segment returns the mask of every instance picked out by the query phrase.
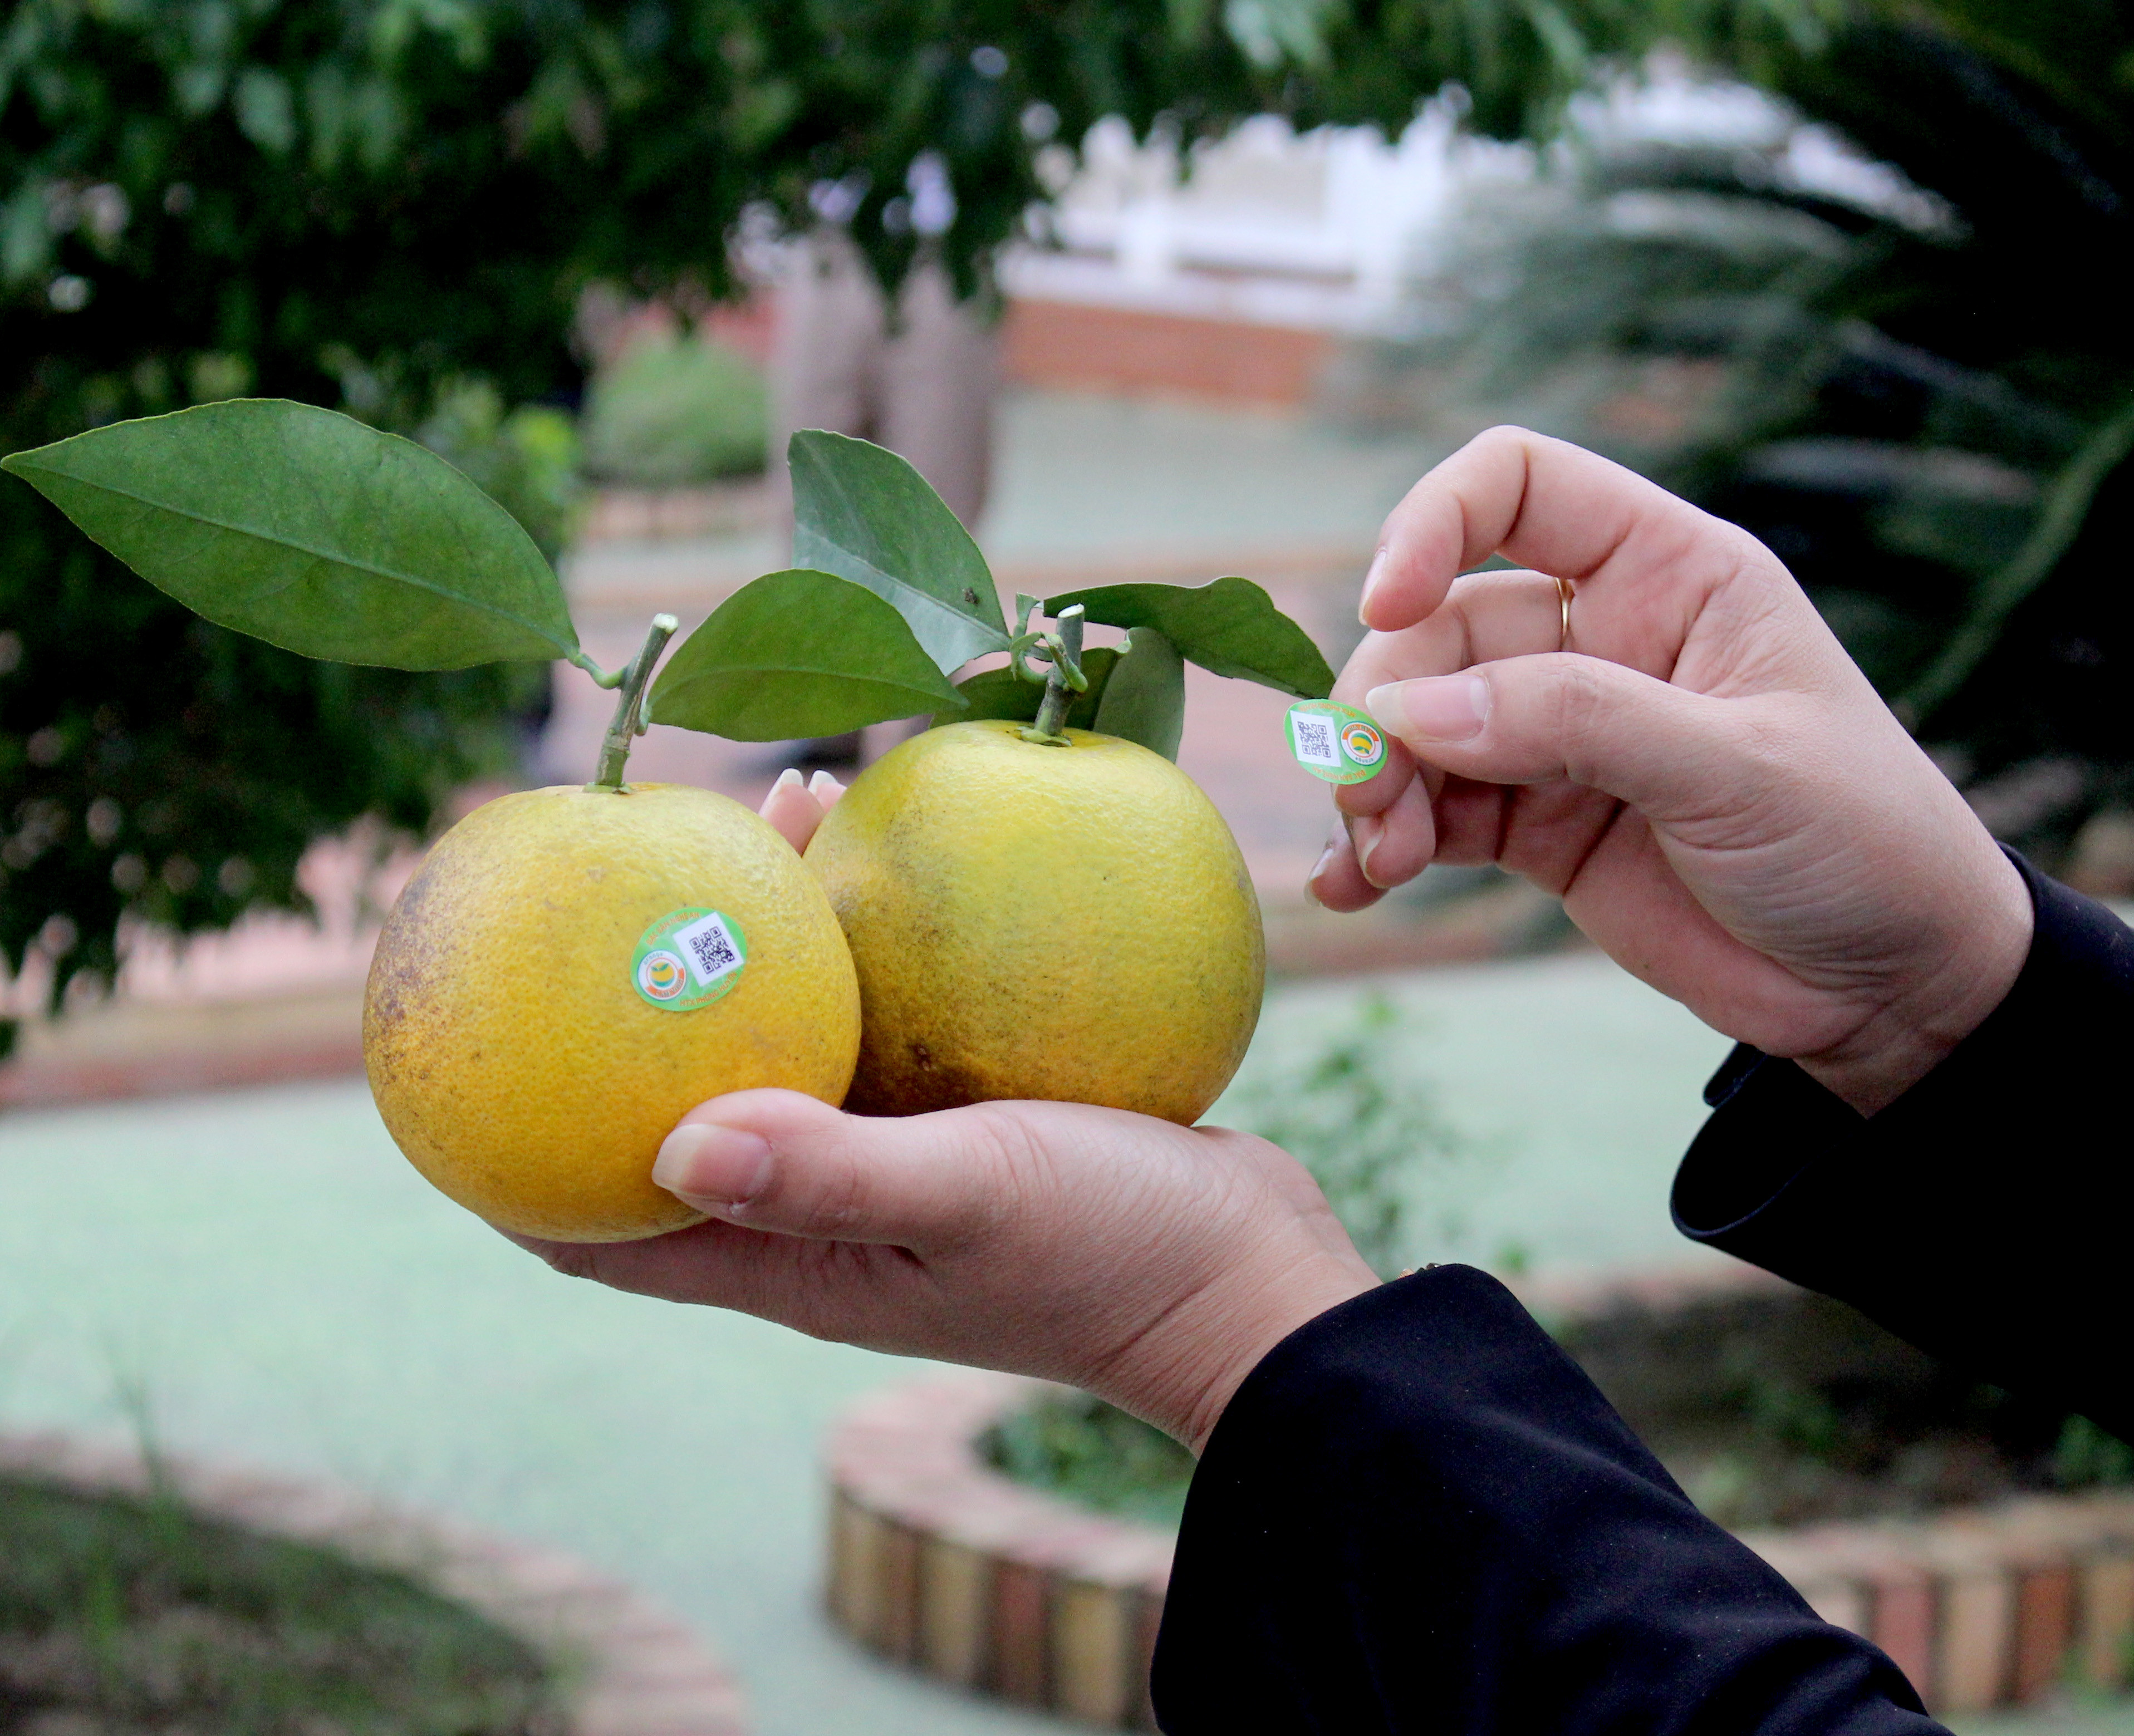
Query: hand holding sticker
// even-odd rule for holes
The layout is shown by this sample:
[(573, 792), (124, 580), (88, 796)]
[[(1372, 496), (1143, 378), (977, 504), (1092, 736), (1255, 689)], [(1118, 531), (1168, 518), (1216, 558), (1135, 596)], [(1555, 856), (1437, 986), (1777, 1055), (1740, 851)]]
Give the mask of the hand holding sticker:
[(1306, 700), (1291, 706), (1285, 721), (1291, 750), (1297, 762), (1311, 774), (1331, 784), (1354, 784), (1370, 779), (1384, 763), (1388, 749), (1381, 727), (1363, 712), (1331, 700)]

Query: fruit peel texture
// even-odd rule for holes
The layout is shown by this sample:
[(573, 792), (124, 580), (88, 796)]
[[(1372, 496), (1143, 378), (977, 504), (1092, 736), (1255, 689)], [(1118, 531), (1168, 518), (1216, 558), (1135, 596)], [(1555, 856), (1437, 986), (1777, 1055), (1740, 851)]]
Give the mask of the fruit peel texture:
[[(857, 981), (838, 923), (818, 885), (782, 838), (738, 802), (685, 785), (635, 784), (625, 793), (562, 787), (509, 795), (480, 808), (438, 841), (401, 895), (382, 933), (366, 990), (364, 1049), (373, 1092), (389, 1131), (417, 1169), (447, 1195), (503, 1229), (550, 1240), (604, 1242), (648, 1237), (699, 1221), (697, 1214), (649, 1179), (660, 1143), (683, 1113), (710, 1097), (757, 1086), (792, 1087), (835, 1105), (846, 1092), (859, 1044)], [(674, 910), (714, 907), (741, 926), (747, 962), (730, 993), (708, 1005), (678, 1013), (648, 1005), (632, 985), (632, 956), (645, 928)]]
[(1214, 1102), (1241, 1061), (1257, 1022), (1264, 984), (1264, 948), (1258, 903), (1243, 858), (1221, 817), (1191, 779), (1161, 756), (1118, 739), (1070, 729), (1066, 749), (1024, 742), (1015, 721), (945, 725), (910, 740), (861, 775), (825, 819), (806, 853), (845, 929), (860, 981), (864, 1035), (847, 1109), (865, 1114), (910, 1114), (991, 1099), (1054, 1099), (1119, 1107), (1190, 1125)]

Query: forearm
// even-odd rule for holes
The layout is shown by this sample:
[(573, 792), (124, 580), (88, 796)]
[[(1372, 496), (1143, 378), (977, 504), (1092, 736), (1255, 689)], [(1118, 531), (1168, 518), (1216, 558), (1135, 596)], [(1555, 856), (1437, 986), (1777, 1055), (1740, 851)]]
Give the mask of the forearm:
[(1765, 1564), (1697, 1512), (1595, 1389), (1500, 1285), (1470, 1268), (1437, 1268), (1380, 1288), (1315, 1320), (1275, 1348), (1241, 1386), (1210, 1440), (1188, 1504), (1156, 1663), (1156, 1707), (1172, 1736), (1256, 1729), (1333, 1734), (1718, 1730), (1760, 1736), (1919, 1736), (1935, 1730), (1896, 1670), (1865, 1641), (1820, 1622)]

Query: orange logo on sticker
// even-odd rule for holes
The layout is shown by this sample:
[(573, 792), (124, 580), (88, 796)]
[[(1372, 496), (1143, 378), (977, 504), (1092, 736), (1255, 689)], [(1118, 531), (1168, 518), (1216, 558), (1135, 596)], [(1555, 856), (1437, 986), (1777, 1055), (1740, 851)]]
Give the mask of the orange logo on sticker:
[(1384, 748), (1383, 738), (1378, 730), (1368, 723), (1353, 721), (1345, 725), (1340, 735), (1342, 746), (1348, 757), (1359, 765), (1374, 765), (1383, 757)]
[(680, 994), (687, 981), (683, 960), (673, 952), (662, 950), (649, 952), (640, 963), (637, 985), (645, 996), (656, 1001), (670, 1001)]

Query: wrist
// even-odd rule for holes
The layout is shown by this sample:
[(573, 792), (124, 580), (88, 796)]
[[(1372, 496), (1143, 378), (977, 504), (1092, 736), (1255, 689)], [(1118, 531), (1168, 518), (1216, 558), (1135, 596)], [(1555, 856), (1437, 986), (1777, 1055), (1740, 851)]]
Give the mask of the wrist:
[(1923, 976), (1906, 994), (1881, 1008), (1839, 1044), (1823, 1052), (1794, 1057), (1803, 1071), (1865, 1116), (1886, 1107), (1938, 1066), (2005, 1000), (2027, 960), (2034, 930), (2034, 911), (2027, 887), (2012, 862), (1996, 847), (1979, 885), (1959, 902), (1965, 925), (1959, 938), (1952, 938), (1940, 967)]
[(1250, 1277), (1236, 1272), (1172, 1307), (1107, 1374), (1096, 1391), (1168, 1432), (1198, 1457), (1237, 1388), (1277, 1344), (1318, 1315), (1376, 1287), (1379, 1280), (1354, 1253), (1315, 1249), (1310, 1255)]

